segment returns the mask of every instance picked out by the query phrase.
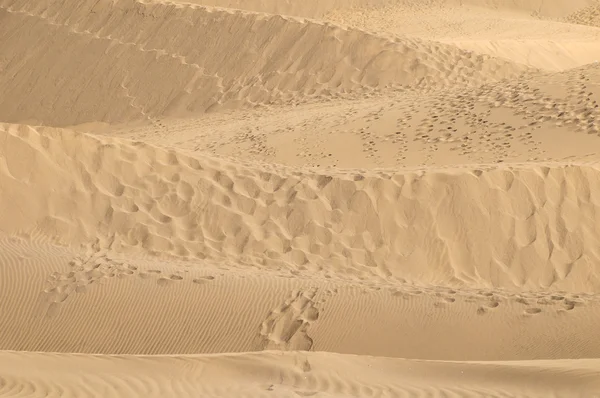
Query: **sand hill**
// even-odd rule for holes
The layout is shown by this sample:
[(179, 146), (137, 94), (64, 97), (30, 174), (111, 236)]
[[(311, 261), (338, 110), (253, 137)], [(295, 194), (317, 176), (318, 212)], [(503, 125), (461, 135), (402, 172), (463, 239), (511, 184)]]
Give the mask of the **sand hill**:
[(274, 397), (463, 397), (600, 397), (600, 177), (600, 3), (592, 0), (543, 2), (539, 1), (246, 0), (143, 1), (133, 0), (0, 0), (0, 290), (2, 297), (0, 333), (0, 396), (53, 397)]

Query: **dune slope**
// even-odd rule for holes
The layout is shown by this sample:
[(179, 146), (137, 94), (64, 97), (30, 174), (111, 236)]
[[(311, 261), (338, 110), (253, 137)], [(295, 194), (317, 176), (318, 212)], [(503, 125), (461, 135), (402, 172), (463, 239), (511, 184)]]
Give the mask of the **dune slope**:
[[(299, 95), (327, 95), (348, 90), (367, 90), (388, 85), (444, 86), (453, 83), (470, 84), (518, 75), (527, 68), (509, 62), (462, 51), (452, 46), (413, 39), (392, 41), (355, 30), (346, 30), (332, 25), (267, 15), (198, 6), (140, 2), (135, 0), (103, 1), (73, 1), (60, 7), (49, 7), (50, 3), (34, 3), (27, 1), (5, 0), (0, 5), (3, 21), (0, 40), (11, 43), (3, 55), (0, 87), (5, 94), (0, 105), (0, 119), (7, 122), (33, 122), (57, 126), (74, 125), (89, 122), (120, 122), (161, 116), (203, 112), (217, 107), (287, 102)], [(34, 78), (42, 73), (46, 79)]]
[(583, 290), (599, 289), (597, 248), (599, 236), (595, 215), (600, 204), (600, 176), (597, 164), (529, 164), (498, 167), (482, 166), (476, 169), (416, 170), (364, 173), (350, 171), (326, 174), (262, 167), (241, 166), (219, 159), (199, 159), (136, 142), (90, 136), (57, 129), (33, 129), (27, 126), (3, 125), (2, 162), (3, 197), (0, 224), (7, 234), (39, 228), (69, 244), (97, 239), (110, 240), (115, 247), (135, 248), (186, 257), (220, 258), (277, 268), (298, 268), (327, 273), (340, 271), (440, 284), (473, 283), (501, 287), (566, 287)]

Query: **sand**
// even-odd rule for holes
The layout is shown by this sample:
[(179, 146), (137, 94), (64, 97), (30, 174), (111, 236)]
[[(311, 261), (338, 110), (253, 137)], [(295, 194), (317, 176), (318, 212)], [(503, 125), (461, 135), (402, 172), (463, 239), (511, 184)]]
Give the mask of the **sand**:
[(0, 397), (600, 397), (600, 62), (600, 3), (594, 0), (565, 1), (255, 0), (70, 0), (58, 1), (0, 0)]

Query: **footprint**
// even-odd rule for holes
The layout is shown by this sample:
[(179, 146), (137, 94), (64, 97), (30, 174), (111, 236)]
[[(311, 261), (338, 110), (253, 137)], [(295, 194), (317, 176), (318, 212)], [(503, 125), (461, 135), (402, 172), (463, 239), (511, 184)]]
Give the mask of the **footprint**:
[(315, 395), (319, 393), (316, 391), (301, 391), (297, 390), (293, 392), (299, 396), (304, 397), (310, 397)]
[(446, 302), (453, 303), (457, 300), (456, 299), (452, 297), (444, 297), (444, 299)]
[(310, 289), (306, 291), (295, 291), (290, 298), (284, 302), (282, 306), (271, 311), (265, 320), (261, 325), (260, 333), (264, 340), (265, 349), (295, 350), (310, 350), (313, 344), (313, 340), (308, 336), (307, 331), (311, 324), (319, 318), (319, 312), (315, 305), (314, 299), (316, 294), (316, 289)]
[(496, 308), (501, 304), (497, 301), (493, 300), (494, 301), (491, 301), (485, 304), (489, 308)]
[(52, 303), (51, 302), (46, 312), (46, 316), (50, 318), (54, 317), (58, 315), (60, 311), (60, 304), (55, 302)]
[(85, 285), (78, 285), (76, 288), (76, 293), (85, 293), (87, 290), (87, 286)]
[[(409, 295), (407, 293), (400, 290), (396, 290), (392, 292), (392, 296), (397, 297), (401, 297), (405, 299), (408, 299)], [(329, 294), (327, 295), (331, 295), (333, 294)]]
[(209, 276), (203, 276), (193, 279), (193, 283), (199, 284), (203, 284), (215, 279), (215, 277), (213, 276), (207, 275)]
[(157, 285), (163, 287), (168, 285), (173, 282), (171, 280), (167, 278), (162, 277), (157, 280)]
[(183, 280), (183, 277), (178, 275), (171, 275), (170, 278), (170, 280), (177, 281)]
[(530, 307), (532, 308), (527, 308), (525, 311), (526, 314), (537, 314), (542, 312), (542, 309), (535, 307)]
[(525, 305), (529, 305), (529, 302), (524, 298), (520, 297), (515, 300), (518, 303)]

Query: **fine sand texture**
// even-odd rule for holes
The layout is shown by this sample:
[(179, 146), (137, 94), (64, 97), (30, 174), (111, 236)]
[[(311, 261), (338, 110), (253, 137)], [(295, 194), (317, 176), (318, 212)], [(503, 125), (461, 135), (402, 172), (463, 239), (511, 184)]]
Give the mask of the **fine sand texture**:
[(600, 397), (600, 4), (599, 0), (60, 0), (0, 0), (0, 397)]

